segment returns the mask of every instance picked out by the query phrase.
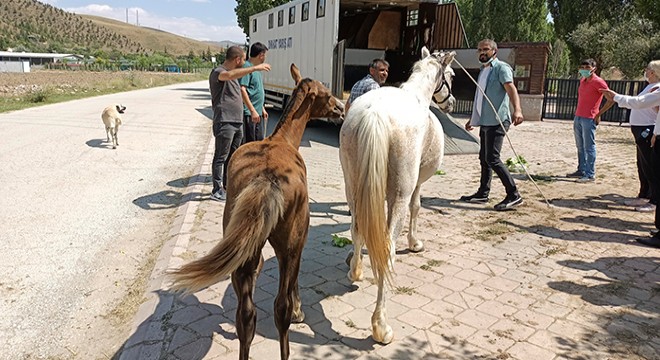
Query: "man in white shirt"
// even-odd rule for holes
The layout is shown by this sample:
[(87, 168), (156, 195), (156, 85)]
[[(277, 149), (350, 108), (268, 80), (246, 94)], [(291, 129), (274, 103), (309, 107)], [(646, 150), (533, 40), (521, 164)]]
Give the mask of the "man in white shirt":
[[(631, 131), (634, 137), (636, 145), (636, 161), (640, 186), (637, 198), (626, 202), (627, 205), (635, 206), (637, 211), (647, 212), (654, 211), (657, 204), (658, 192), (660, 189), (654, 189), (654, 177), (656, 176), (652, 160), (652, 153), (651, 140), (654, 132), (654, 128), (657, 112), (654, 108), (647, 108), (645, 109), (632, 109), (630, 113), (630, 121)], [(660, 90), (660, 77), (657, 75), (660, 71), (660, 61), (656, 61), (648, 64), (644, 71), (644, 78), (649, 83), (638, 95), (643, 95)], [(653, 71), (655, 67), (659, 72)]]
[[(660, 133), (660, 112), (658, 112), (658, 106), (660, 106), (660, 91), (650, 92), (643, 95), (633, 96), (627, 96), (618, 94), (611, 90), (605, 89), (600, 89), (601, 93), (609, 100), (615, 101), (619, 106), (632, 109), (654, 109), (656, 113), (656, 120), (652, 137), (651, 136), (650, 145), (653, 149), (652, 159), (652, 165), (654, 169), (660, 169), (660, 144), (655, 147), (657, 137)], [(650, 237), (637, 239), (637, 241), (645, 245), (653, 247), (660, 248), (660, 233), (656, 232)], [(655, 60), (650, 63), (646, 71), (646, 76), (653, 75), (657, 78), (660, 73), (660, 60)], [(660, 231), (660, 213), (656, 206), (654, 226)], [(653, 185), (653, 189), (660, 189), (660, 176), (654, 176)]]

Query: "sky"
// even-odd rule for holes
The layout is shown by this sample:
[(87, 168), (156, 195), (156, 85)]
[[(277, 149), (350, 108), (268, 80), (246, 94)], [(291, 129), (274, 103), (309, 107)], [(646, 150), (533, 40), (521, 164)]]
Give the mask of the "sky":
[(135, 25), (137, 20), (140, 26), (150, 27), (201, 41), (221, 41), (228, 40), (241, 43), (245, 43), (245, 36), (242, 29), (238, 27), (236, 15), (234, 11), (236, 0), (136, 0), (132, 1), (118, 0), (39, 0), (39, 1), (75, 14), (86, 14), (100, 16), (126, 22), (128, 8), (128, 22)]

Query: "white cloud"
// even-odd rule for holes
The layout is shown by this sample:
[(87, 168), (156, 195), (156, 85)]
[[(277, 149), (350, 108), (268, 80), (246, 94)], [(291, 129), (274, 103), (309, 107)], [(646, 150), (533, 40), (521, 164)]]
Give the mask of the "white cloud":
[[(218, 41), (229, 40), (241, 43), (245, 41), (245, 36), (241, 28), (237, 24), (223, 26), (211, 25), (205, 23), (199, 19), (187, 17), (166, 17), (151, 13), (139, 7), (128, 8), (128, 22), (132, 24), (136, 24), (136, 17), (140, 26), (154, 28), (202, 41), (208, 40), (213, 41)], [(95, 4), (91, 4), (83, 7), (67, 8), (63, 10), (80, 14), (86, 14), (100, 16), (110, 18), (121, 21), (126, 21), (126, 8), (114, 8), (108, 5)], [(208, 0), (190, 0), (199, 2)]]

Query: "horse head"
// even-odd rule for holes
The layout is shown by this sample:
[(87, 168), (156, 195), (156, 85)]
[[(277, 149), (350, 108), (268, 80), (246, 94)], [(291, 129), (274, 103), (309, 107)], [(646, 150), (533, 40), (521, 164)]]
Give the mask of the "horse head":
[(452, 111), (456, 101), (452, 94), (451, 87), (452, 89), (453, 78), (455, 74), (453, 70), (450, 66), (456, 54), (454, 51), (448, 52), (436, 51), (431, 54), (426, 47), (422, 47), (422, 61), (427, 61), (438, 69), (436, 73), (435, 86), (433, 94), (433, 98), (437, 105), (443, 112), (448, 113)]
[(307, 78), (303, 79), (298, 68), (295, 64), (291, 64), (290, 70), (292, 77), (296, 84), (296, 88), (291, 96), (291, 102), (302, 101), (308, 98), (311, 102), (309, 118), (327, 119), (333, 123), (339, 123), (343, 122), (344, 112), (344, 105), (340, 100), (333, 96), (331, 91), (319, 81)]

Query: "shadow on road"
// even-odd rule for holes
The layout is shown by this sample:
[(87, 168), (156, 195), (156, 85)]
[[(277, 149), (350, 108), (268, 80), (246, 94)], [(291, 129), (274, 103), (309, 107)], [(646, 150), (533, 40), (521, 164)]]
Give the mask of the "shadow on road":
[(660, 340), (660, 326), (657, 321), (657, 317), (660, 312), (660, 304), (657, 300), (658, 289), (656, 272), (660, 264), (660, 257), (602, 257), (591, 262), (579, 260), (562, 260), (557, 263), (563, 266), (584, 271), (585, 275), (582, 280), (570, 281), (555, 281), (548, 284), (550, 288), (564, 293), (578, 296), (584, 301), (599, 307), (617, 309), (606, 314), (596, 314), (588, 321), (589, 325), (600, 327), (602, 331), (595, 333), (586, 330), (582, 338), (556, 336), (558, 347), (561, 351), (558, 355), (571, 359), (579, 359), (576, 354), (593, 353), (606, 348), (609, 356), (625, 359), (643, 359), (656, 358), (658, 348), (653, 346)]
[(104, 149), (112, 149), (112, 143), (110, 142), (106, 142), (106, 140), (102, 139), (91, 139), (86, 142), (86, 145), (90, 147)]

